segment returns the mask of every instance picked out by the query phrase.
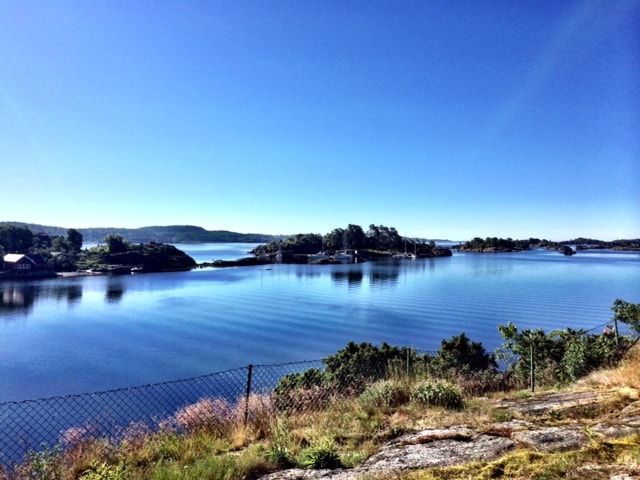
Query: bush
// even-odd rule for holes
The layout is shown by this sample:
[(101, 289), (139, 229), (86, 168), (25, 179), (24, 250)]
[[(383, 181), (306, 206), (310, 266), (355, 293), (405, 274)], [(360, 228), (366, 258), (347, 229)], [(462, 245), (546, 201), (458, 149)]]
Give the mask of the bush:
[(574, 381), (596, 369), (614, 365), (631, 344), (631, 339), (627, 336), (619, 336), (616, 344), (616, 335), (607, 330), (601, 334), (590, 334), (583, 330), (575, 330), (568, 328), (564, 330), (557, 330), (547, 333), (539, 329), (535, 331), (524, 329), (520, 332), (511, 322), (505, 326), (499, 325), (499, 330), (506, 342), (502, 349), (520, 357), (511, 369), (516, 386), (529, 384), (531, 373), (531, 358), (533, 354), (533, 367), (536, 383), (546, 385)]
[(466, 375), (489, 370), (493, 371), (497, 371), (497, 365), (494, 355), (487, 353), (481, 343), (469, 341), (471, 340), (463, 333), (457, 336), (453, 336), (450, 340), (441, 340), (441, 346), (432, 362), (432, 368), (435, 375), (445, 379), (450, 375)]
[(458, 386), (445, 381), (440, 381), (428, 380), (417, 383), (414, 387), (411, 393), (411, 401), (418, 404), (428, 406), (439, 406), (450, 409), (461, 409), (463, 406), (463, 401), (462, 394)]
[(342, 393), (350, 392), (358, 396), (371, 383), (388, 377), (390, 364), (394, 366), (393, 370), (398, 370), (398, 365), (404, 365), (406, 370), (406, 363), (408, 359), (411, 366), (417, 363), (422, 359), (412, 350), (405, 347), (399, 348), (383, 342), (380, 347), (365, 342), (358, 344), (350, 341), (346, 347), (335, 354), (322, 360), (326, 366), (325, 373), (330, 381), (336, 384)]
[(312, 410), (316, 410), (325, 404), (323, 398), (327, 396), (327, 391), (332, 389), (325, 373), (321, 370), (317, 368), (312, 368), (300, 373), (289, 374), (280, 379), (273, 392), (274, 404), (275, 408), (280, 412), (289, 411), (303, 411), (308, 408)]
[(299, 465), (304, 468), (325, 469), (334, 469), (343, 466), (334, 443), (328, 440), (325, 440), (316, 445), (311, 446), (301, 451), (299, 458)]
[(391, 408), (399, 406), (408, 401), (410, 396), (406, 388), (401, 384), (397, 382), (389, 380), (382, 380), (367, 387), (358, 398), (360, 404), (364, 409)]
[(124, 477), (124, 467), (120, 465), (107, 465), (105, 462), (100, 464), (92, 465), (80, 478), (80, 480), (122, 480)]

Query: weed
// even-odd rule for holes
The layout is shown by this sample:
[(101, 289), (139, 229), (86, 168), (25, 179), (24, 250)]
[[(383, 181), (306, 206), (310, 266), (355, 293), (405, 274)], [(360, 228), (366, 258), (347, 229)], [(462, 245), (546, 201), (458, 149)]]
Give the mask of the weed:
[(108, 465), (104, 463), (92, 465), (89, 470), (80, 477), (80, 480), (120, 480), (124, 478), (124, 468), (120, 465)]
[(298, 462), (300, 466), (304, 468), (323, 469), (333, 469), (341, 467), (342, 465), (340, 458), (335, 445), (331, 440), (323, 440), (317, 444), (309, 446), (301, 451)]
[(265, 457), (268, 462), (280, 468), (284, 468), (295, 465), (295, 461), (292, 453), (294, 440), (293, 433), (291, 430), (290, 425), (286, 421), (276, 422), (271, 430), (272, 434), (272, 444), (265, 449)]

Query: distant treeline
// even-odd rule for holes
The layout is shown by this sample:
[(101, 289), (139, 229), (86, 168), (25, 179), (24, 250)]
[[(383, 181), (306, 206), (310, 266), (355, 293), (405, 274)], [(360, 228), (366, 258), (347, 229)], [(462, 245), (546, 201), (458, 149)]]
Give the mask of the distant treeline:
[[(289, 244), (309, 243), (311, 251), (323, 245), (329, 248), (342, 248), (346, 237), (349, 248), (372, 248), (371, 241), (379, 248), (399, 251), (430, 243), (422, 239), (411, 239), (401, 236), (395, 228), (372, 224), (366, 232), (357, 225), (350, 225), (345, 229), (338, 228), (324, 235), (312, 234), (299, 234), (292, 236), (281, 236), (252, 233), (245, 234), (223, 230), (206, 230), (202, 227), (187, 225), (161, 226), (151, 226), (132, 229), (126, 228), (113, 228), (103, 227), (74, 229), (81, 233), (85, 243), (102, 243), (108, 235), (119, 235), (126, 241), (132, 243), (146, 243), (150, 242), (167, 243), (228, 243), (232, 242), (263, 243), (274, 242), (269, 246), (276, 250)], [(605, 241), (581, 237), (575, 239), (558, 242), (535, 238), (521, 240), (505, 239), (496, 237), (476, 238), (461, 244), (459, 248), (478, 251), (490, 249), (501, 250), (525, 250), (532, 247), (546, 248), (569, 244), (591, 248), (640, 249), (640, 239)], [(0, 226), (9, 226), (26, 227), (35, 234), (44, 233), (52, 237), (65, 237), (68, 232), (67, 228), (21, 222), (1, 221)], [(284, 240), (281, 245), (277, 240)]]
[(481, 252), (520, 251), (535, 248), (543, 248), (556, 249), (565, 245), (574, 245), (577, 250), (584, 249), (607, 249), (636, 250), (640, 249), (640, 239), (628, 240), (617, 240), (608, 242), (599, 240), (580, 237), (572, 240), (568, 240), (560, 242), (554, 242), (544, 239), (533, 238), (518, 240), (514, 240), (510, 238), (487, 237), (483, 239), (479, 237), (476, 237), (458, 246), (459, 250)]
[[(82, 234), (85, 243), (101, 243), (109, 235), (119, 235), (125, 240), (132, 243), (145, 243), (149, 242), (168, 243), (194, 243), (237, 242), (256, 243), (273, 240), (275, 237), (271, 235), (253, 234), (245, 234), (222, 230), (208, 231), (201, 227), (187, 225), (177, 226), (152, 226), (133, 229), (125, 228), (110, 228), (104, 227), (75, 229)], [(66, 236), (67, 228), (19, 222), (0, 222), (0, 226), (7, 225), (29, 228), (34, 233), (45, 233), (51, 236)]]

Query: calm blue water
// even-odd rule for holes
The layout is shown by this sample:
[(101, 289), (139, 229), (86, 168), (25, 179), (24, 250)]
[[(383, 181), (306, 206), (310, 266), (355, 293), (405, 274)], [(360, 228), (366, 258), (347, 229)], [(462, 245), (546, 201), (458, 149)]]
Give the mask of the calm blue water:
[[(289, 265), (199, 270), (188, 272), (139, 275), (65, 278), (25, 283), (0, 282), (0, 402), (97, 391), (189, 377), (254, 364), (266, 364), (322, 358), (344, 347), (348, 341), (406, 345), (423, 350), (437, 350), (442, 339), (464, 332), (474, 341), (481, 341), (488, 351), (502, 343), (496, 326), (511, 321), (521, 328), (601, 328), (611, 317), (610, 307), (616, 297), (640, 304), (640, 255), (633, 253), (595, 252), (566, 257), (554, 252), (536, 251), (523, 253), (491, 255), (457, 254), (449, 258), (326, 266)], [(200, 262), (242, 257), (253, 244), (177, 245)]]

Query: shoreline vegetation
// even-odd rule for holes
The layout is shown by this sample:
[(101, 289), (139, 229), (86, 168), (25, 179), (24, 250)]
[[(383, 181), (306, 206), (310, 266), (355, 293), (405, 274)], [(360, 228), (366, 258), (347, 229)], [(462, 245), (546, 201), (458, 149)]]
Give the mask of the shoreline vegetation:
[[(87, 426), (71, 427), (60, 434), (60, 443), (27, 453), (24, 460), (0, 471), (0, 480), (43, 478), (94, 480), (114, 480), (154, 478), (209, 479), (301, 479), (332, 478), (343, 480), (378, 479), (559, 478), (613, 478), (613, 473), (635, 475), (640, 472), (640, 352), (637, 341), (640, 330), (640, 305), (614, 300), (612, 321), (627, 324), (636, 335), (596, 334), (583, 330), (520, 330), (511, 323), (497, 327), (506, 343), (492, 354), (462, 334), (443, 341), (435, 354), (422, 354), (410, 348), (349, 342), (346, 347), (322, 360), (324, 367), (282, 376), (271, 394), (255, 394), (236, 402), (209, 396), (179, 409), (156, 430), (137, 422), (124, 429), (122, 439), (102, 436)], [(513, 358), (506, 370), (497, 369), (496, 359)], [(534, 372), (538, 391), (533, 387)]]
[[(394, 227), (370, 224), (366, 232), (361, 226), (351, 224), (344, 228), (337, 228), (326, 234), (311, 233), (282, 236), (255, 234), (243, 234), (226, 231), (209, 231), (193, 226), (144, 227), (136, 229), (118, 229), (100, 228), (75, 230), (18, 222), (0, 222), (0, 261), (0, 279), (37, 278), (59, 275), (93, 275), (185, 271), (197, 268), (259, 266), (275, 263), (305, 263), (321, 264), (354, 263), (384, 258), (405, 259), (449, 257), (454, 251), (480, 253), (497, 253), (516, 252), (542, 248), (568, 255), (591, 249), (611, 249), (617, 251), (640, 251), (640, 239), (608, 242), (583, 237), (562, 242), (553, 242), (543, 239), (533, 238), (518, 240), (489, 237), (484, 239), (477, 237), (465, 242), (439, 241), (402, 236)], [(259, 243), (246, 257), (234, 260), (214, 260), (198, 264), (184, 252), (170, 244), (175, 243)], [(11, 263), (18, 257), (4, 258), (7, 253), (29, 255), (22, 269)], [(81, 249), (87, 234), (90, 242), (96, 242), (96, 235), (104, 234), (93, 248)]]

